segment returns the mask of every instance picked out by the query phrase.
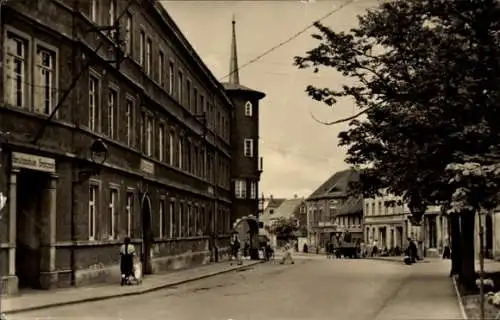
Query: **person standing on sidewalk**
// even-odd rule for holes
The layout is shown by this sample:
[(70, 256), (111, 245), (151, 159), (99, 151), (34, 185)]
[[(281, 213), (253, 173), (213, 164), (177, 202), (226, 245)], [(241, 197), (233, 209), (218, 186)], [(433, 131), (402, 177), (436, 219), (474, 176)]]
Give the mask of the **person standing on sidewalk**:
[(235, 261), (236, 259), (237, 264), (240, 265), (242, 264), (240, 253), (240, 247), (241, 247), (237, 232), (234, 232), (230, 240), (230, 245), (231, 253), (230, 260), (232, 265), (233, 258)]

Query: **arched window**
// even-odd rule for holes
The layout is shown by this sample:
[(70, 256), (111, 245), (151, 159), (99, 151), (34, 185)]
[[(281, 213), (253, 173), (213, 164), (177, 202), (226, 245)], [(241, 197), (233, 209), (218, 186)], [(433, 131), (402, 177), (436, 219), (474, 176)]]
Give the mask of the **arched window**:
[(253, 106), (251, 102), (249, 101), (248, 100), (245, 104), (245, 116), (250, 117), (252, 116), (253, 112)]

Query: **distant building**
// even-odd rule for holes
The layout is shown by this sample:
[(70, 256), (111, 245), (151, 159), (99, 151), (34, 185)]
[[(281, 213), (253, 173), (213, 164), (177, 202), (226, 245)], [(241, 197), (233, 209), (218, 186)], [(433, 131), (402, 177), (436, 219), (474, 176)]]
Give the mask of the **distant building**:
[(272, 201), (260, 216), (259, 219), (263, 226), (260, 233), (269, 237), (273, 246), (277, 246), (279, 244), (277, 240), (276, 235), (269, 233), (268, 228), (272, 227), (275, 222), (281, 218), (290, 219), (294, 219), (298, 227), (300, 227), (301, 223), (306, 224), (307, 219), (304, 219), (305, 214), (306, 210), (306, 203), (304, 198), (300, 198), (296, 197), (296, 198), (279, 201)]
[(335, 173), (315, 191), (307, 198), (308, 234), (308, 241), (311, 246), (317, 248), (323, 248), (327, 242), (332, 240), (333, 236), (346, 232), (350, 232), (354, 241), (361, 241), (363, 238), (362, 220), (363, 208), (363, 200), (361, 195), (353, 195), (349, 193), (349, 183), (354, 182), (359, 180), (359, 174), (356, 170), (350, 169)]
[(407, 238), (409, 237), (420, 244), (420, 249), (425, 249), (425, 256), (436, 256), (441, 254), (445, 244), (449, 239), (449, 233), (448, 220), (446, 216), (441, 214), (440, 208), (436, 206), (430, 206), (424, 215), (423, 220), (420, 226), (413, 226), (410, 221), (411, 214), (407, 205), (402, 202), (401, 198), (390, 195), (385, 195), (377, 197), (364, 199), (364, 238), (366, 243), (372, 244), (376, 241), (378, 248), (381, 249), (385, 248), (389, 249), (397, 247), (404, 249), (408, 244)]

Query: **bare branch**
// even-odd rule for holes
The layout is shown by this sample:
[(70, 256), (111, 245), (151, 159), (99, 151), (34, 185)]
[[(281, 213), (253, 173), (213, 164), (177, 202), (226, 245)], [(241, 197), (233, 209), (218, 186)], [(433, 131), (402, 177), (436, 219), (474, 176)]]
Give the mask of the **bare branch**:
[(338, 120), (330, 122), (324, 122), (316, 118), (312, 112), (310, 112), (310, 116), (317, 122), (321, 124), (326, 125), (328, 126), (346, 122), (353, 120), (357, 118), (363, 114), (374, 108), (374, 106), (373, 106), (365, 109), (352, 116)]

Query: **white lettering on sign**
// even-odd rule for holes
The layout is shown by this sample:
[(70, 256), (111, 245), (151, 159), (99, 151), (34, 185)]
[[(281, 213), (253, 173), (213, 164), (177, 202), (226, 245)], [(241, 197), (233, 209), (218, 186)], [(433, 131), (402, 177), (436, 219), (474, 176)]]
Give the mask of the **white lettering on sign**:
[(39, 171), (48, 172), (52, 173), (56, 171), (56, 164), (55, 159), (51, 158), (33, 155), (22, 153), (16, 152), (12, 152), (12, 166), (15, 168), (24, 168)]
[(154, 163), (151, 162), (144, 159), (141, 159), (140, 168), (140, 170), (150, 174), (154, 174), (155, 168)]

